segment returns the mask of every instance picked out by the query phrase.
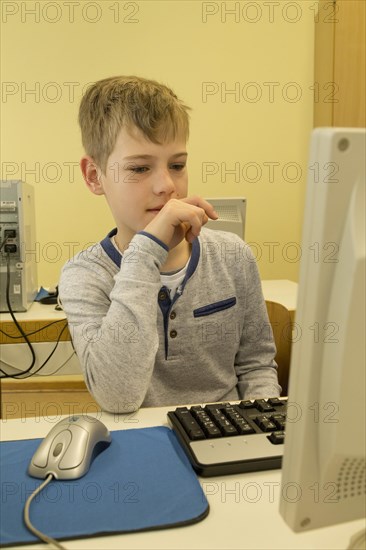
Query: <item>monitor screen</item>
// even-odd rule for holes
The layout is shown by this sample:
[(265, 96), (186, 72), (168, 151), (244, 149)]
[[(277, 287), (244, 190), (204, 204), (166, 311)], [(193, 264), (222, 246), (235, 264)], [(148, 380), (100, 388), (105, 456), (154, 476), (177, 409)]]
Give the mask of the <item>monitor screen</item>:
[(311, 138), (302, 243), (302, 254), (290, 373), (286, 433), (282, 475), (280, 512), (288, 525), (295, 531), (303, 531), (365, 517), (366, 490), (365, 485), (365, 387), (365, 164), (366, 136), (365, 129), (331, 128), (318, 128), (313, 131)]

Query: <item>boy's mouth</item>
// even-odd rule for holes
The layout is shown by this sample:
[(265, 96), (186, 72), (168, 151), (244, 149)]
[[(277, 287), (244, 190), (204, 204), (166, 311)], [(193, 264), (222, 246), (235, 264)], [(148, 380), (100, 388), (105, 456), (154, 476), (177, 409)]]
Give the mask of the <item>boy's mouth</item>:
[(158, 212), (162, 209), (164, 205), (159, 205), (161, 206), (157, 206), (154, 208), (147, 209), (148, 212)]

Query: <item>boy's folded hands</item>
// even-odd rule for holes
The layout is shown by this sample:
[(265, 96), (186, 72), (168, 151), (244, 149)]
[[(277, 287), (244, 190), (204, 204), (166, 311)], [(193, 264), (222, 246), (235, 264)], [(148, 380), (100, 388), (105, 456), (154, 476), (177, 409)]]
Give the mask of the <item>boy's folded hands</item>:
[(171, 199), (165, 203), (162, 209), (158, 211), (151, 222), (146, 226), (144, 230), (159, 239), (171, 249), (178, 245), (185, 238), (190, 244), (200, 233), (201, 227), (207, 223), (209, 218), (215, 220), (219, 218), (212, 205), (200, 196), (191, 196), (183, 199)]

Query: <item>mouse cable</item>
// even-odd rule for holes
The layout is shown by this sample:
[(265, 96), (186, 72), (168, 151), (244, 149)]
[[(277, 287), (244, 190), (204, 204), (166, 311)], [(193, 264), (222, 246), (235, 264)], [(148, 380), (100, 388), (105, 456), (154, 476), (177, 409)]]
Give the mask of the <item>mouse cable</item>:
[[(65, 316), (64, 318), (58, 319), (47, 324), (31, 332), (25, 333), (28, 337), (38, 333), (49, 327), (53, 325), (67, 320)], [(1, 333), (6, 337), (10, 339), (14, 339), (14, 340), (23, 338), (23, 336), (16, 336), (6, 333), (4, 330), (0, 329), (0, 333)]]
[(0, 253), (6, 243), (9, 239), (8, 235), (7, 237), (4, 238), (0, 245)]
[(51, 352), (41, 365), (33, 372), (29, 372), (29, 370), (19, 372), (11, 375), (6, 373), (0, 368), (0, 372), (4, 374), (4, 376), (0, 376), (0, 380), (7, 378), (20, 379), (20, 380), (32, 377), (40, 371), (47, 363), (51, 358), (55, 352), (61, 339), (63, 333), (69, 324), (66, 322), (59, 334), (56, 342)]
[[(57, 348), (63, 333), (66, 328), (67, 328), (68, 324), (66, 323), (60, 332), (57, 340), (54, 347), (51, 352), (45, 360), (36, 370), (31, 373), (28, 374), (28, 376), (24, 376), (21, 378), (18, 379), (21, 379), (28, 378), (33, 376), (39, 372), (46, 364), (50, 359), (55, 352)], [(22, 374), (26, 374), (24, 372), (13, 375), (16, 377), (19, 378)]]
[(53, 479), (53, 475), (49, 474), (45, 480), (41, 484), (28, 498), (25, 504), (24, 511), (24, 520), (25, 524), (29, 531), (30, 531), (41, 540), (56, 548), (61, 550), (65, 550), (65, 547), (63, 546), (56, 540), (43, 533), (33, 526), (30, 520), (29, 513), (30, 506), (32, 501), (49, 483)]
[[(37, 370), (32, 373), (30, 372), (36, 362), (36, 358), (35, 354), (34, 349), (26, 334), (17, 320), (12, 309), (10, 301), (10, 254), (8, 251), (7, 256), (7, 270), (6, 293), (6, 300), (9, 312), (14, 322), (20, 333), (26, 342), (31, 352), (32, 356), (32, 360), (30, 366), (25, 370), (20, 373), (18, 373), (11, 375), (0, 369), (0, 373), (4, 376), (0, 376), (0, 379), (4, 379), (8, 378), (17, 379), (29, 378), (41, 370), (49, 360), (55, 352), (62, 335), (64, 331), (68, 324), (66, 319), (61, 319), (66, 321), (66, 322), (59, 335), (55, 346), (47, 358)], [(60, 320), (54, 321), (59, 322)], [(28, 376), (23, 376), (29, 374)]]
[[(39, 374), (38, 376), (40, 377), (51, 376), (55, 374), (63, 368), (72, 358), (76, 354), (75, 350), (73, 350), (70, 356), (59, 366), (53, 371), (46, 374)], [(23, 371), (17, 367), (9, 363), (0, 358), (0, 362), (7, 367), (9, 367), (17, 371), (19, 371), (14, 374), (18, 375), (22, 374)], [(0, 376), (0, 380), (3, 378), (7, 378), (4, 376)], [(31, 373), (27, 378), (28, 378), (34, 374), (35, 373)]]
[[(25, 340), (31, 352), (32, 358), (30, 366), (23, 372), (25, 373), (30, 372), (36, 362), (36, 358), (34, 350), (27, 336), (20, 325), (15, 317), (11, 306), (10, 299), (10, 254), (11, 253), (7, 252), (7, 268), (6, 291), (6, 301), (9, 311), (14, 323)], [(1, 372), (7, 376), (4, 377), (9, 377), (2, 370)]]

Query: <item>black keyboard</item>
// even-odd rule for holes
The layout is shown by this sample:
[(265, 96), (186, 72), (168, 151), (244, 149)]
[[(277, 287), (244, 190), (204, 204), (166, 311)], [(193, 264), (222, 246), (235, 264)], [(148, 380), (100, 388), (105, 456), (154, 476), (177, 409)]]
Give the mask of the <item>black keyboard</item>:
[(281, 468), (283, 454), (285, 431), (287, 398), (271, 398), (231, 403), (223, 403), (209, 404), (202, 406), (180, 407), (168, 412), (168, 418), (176, 435), (196, 472), (203, 477)]

